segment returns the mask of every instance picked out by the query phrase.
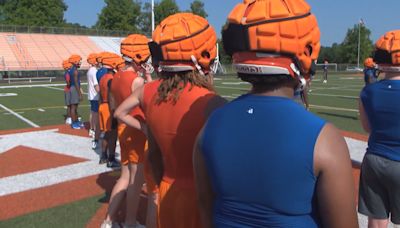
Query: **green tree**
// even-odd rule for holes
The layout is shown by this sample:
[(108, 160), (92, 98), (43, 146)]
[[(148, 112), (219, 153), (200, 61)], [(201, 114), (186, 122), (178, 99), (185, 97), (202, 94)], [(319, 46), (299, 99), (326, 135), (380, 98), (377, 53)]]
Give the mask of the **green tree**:
[(161, 2), (155, 4), (154, 10), (155, 14), (155, 24), (156, 26), (163, 20), (167, 17), (173, 14), (180, 12), (179, 8), (175, 0), (161, 0)]
[(342, 45), (340, 44), (335, 43), (330, 47), (321, 47), (321, 49), (318, 60), (319, 63), (323, 63), (323, 62), (325, 59), (332, 63), (343, 63), (342, 52)]
[(148, 37), (151, 37), (152, 31), (151, 32), (152, 27), (151, 18), (151, 4), (148, 2), (147, 2), (143, 5), (140, 17), (138, 19), (139, 22), (138, 25), (139, 30)]
[(20, 25), (43, 26), (62, 26), (65, 22), (64, 17), (64, 13), (67, 9), (67, 5), (65, 4), (63, 0), (0, 0), (0, 22), (6, 24)]
[(137, 32), (138, 30), (137, 24), (138, 24), (141, 11), (141, 6), (139, 2), (135, 0), (105, 0), (106, 5), (102, 10), (98, 17), (98, 20), (95, 27), (100, 29), (117, 30), (133, 32)]
[(370, 56), (373, 50), (373, 43), (370, 38), (371, 32), (368, 28), (362, 25), (357, 24), (352, 28), (347, 30), (347, 34), (344, 40), (341, 45), (341, 54), (343, 63), (353, 63), (353, 64), (357, 63), (358, 49), (358, 40), (359, 28), (360, 30), (360, 63), (362, 63), (364, 59)]
[(208, 17), (208, 15), (205, 10), (204, 7), (204, 3), (200, 0), (195, 0), (191, 3), (190, 8), (192, 13), (203, 17), (206, 18)]
[(218, 49), (219, 53), (220, 61), (222, 64), (230, 64), (232, 63), (232, 59), (230, 55), (227, 55), (225, 51), (223, 46), (223, 42), (222, 39), (218, 39), (217, 41), (218, 45)]

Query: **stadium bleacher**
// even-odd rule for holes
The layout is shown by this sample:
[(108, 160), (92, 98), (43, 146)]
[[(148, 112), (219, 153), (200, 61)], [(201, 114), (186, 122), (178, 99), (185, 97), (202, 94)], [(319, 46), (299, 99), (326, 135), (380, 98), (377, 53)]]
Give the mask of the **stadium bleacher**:
[[(106, 51), (119, 54), (120, 45), (122, 38), (108, 37), (102, 37), (75, 35), (34, 34), (22, 33), (0, 33), (0, 72), (5, 70), (12, 71), (35, 70), (61, 70), (61, 62), (72, 54), (79, 54), (85, 59), (90, 53)], [(88, 68), (88, 65), (86, 61), (82, 61), (82, 68)]]

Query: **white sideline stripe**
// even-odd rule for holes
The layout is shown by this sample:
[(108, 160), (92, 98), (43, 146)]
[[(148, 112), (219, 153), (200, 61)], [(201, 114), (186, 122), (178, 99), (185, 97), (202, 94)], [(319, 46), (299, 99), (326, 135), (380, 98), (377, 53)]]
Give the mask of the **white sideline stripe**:
[(309, 95), (324, 96), (331, 97), (335, 97), (348, 98), (357, 99), (360, 97), (354, 96), (339, 95), (329, 94), (325, 94), (315, 93), (309, 92)]
[[(65, 86), (65, 84), (39, 84), (37, 85), (23, 85), (7, 86), (0, 86), (0, 89), (19, 88), (31, 88), (44, 87), (61, 86)], [(81, 85), (87, 85), (87, 83), (81, 83)]]
[(0, 180), (0, 197), (6, 195), (20, 192), (35, 189), (52, 185), (64, 182), (78, 179), (98, 174), (113, 170), (103, 165), (99, 165), (97, 161), (88, 161), (70, 165), (64, 166), (35, 172), (8, 177), (2, 178)]
[(245, 90), (249, 88), (232, 87), (218, 86), (214, 86), (217, 88), (226, 89), (241, 90)]
[[(46, 86), (45, 88), (56, 90), (60, 91), (64, 91), (64, 89), (54, 87)], [(87, 95), (87, 93), (83, 92), (83, 94)]]
[(311, 108), (320, 109), (333, 110), (342, 111), (357, 112), (357, 113), (360, 112), (356, 109), (351, 109), (341, 108), (335, 107), (325, 106), (313, 105), (311, 104), (310, 106)]
[(33, 127), (37, 128), (41, 127), (40, 126), (27, 119), (19, 114), (15, 112), (1, 104), (0, 103), (0, 107), (7, 111), (11, 114)]
[[(4, 113), (2, 114), (4, 115), (14, 115), (11, 113), (6, 112)], [(26, 112), (15, 112), (18, 114), (23, 114)]]

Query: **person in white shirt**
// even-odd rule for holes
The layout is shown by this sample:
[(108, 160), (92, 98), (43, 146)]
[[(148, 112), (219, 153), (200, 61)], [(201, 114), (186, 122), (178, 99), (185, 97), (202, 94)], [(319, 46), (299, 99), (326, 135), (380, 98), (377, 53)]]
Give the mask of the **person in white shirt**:
[(88, 91), (88, 99), (90, 103), (90, 108), (91, 110), (89, 118), (90, 127), (89, 134), (91, 136), (94, 138), (92, 142), (92, 149), (96, 149), (98, 145), (99, 135), (100, 137), (100, 132), (98, 112), (99, 106), (98, 101), (99, 97), (98, 93), (99, 91), (99, 87), (98, 82), (96, 76), (97, 70), (96, 65), (97, 67), (97, 54), (90, 54), (87, 59), (87, 61), (90, 65), (90, 67), (87, 73)]

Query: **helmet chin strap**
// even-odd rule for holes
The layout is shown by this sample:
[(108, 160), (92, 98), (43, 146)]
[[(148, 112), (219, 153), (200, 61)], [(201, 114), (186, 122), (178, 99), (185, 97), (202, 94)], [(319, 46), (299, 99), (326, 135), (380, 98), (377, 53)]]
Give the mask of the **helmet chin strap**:
[(203, 76), (205, 76), (205, 74), (202, 69), (200, 65), (199, 65), (197, 60), (195, 56), (193, 55), (191, 55), (191, 59), (199, 73)]
[(307, 83), (305, 79), (301, 74), (299, 70), (294, 63), (291, 63), (290, 66), (293, 71), (296, 75), (298, 80), (299, 80), (299, 84), (297, 88), (296, 89), (297, 92), (300, 92), (304, 90), (306, 86)]

